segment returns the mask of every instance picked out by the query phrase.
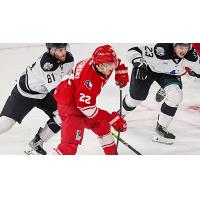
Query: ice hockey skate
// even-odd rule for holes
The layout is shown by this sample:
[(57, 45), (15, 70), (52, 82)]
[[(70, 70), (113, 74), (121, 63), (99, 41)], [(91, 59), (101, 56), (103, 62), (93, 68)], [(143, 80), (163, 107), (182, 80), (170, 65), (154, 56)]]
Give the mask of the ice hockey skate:
[(47, 153), (43, 148), (43, 143), (44, 143), (41, 138), (40, 139), (39, 133), (42, 129), (41, 127), (40, 129), (34, 138), (34, 139), (29, 142), (29, 148), (28, 146), (27, 150), (24, 151), (25, 154), (30, 155), (46, 155)]
[(165, 99), (166, 95), (165, 90), (162, 88), (160, 88), (156, 94), (156, 98), (155, 96), (157, 102), (159, 103)]
[(152, 141), (166, 144), (173, 144), (175, 139), (175, 136), (171, 133), (164, 127), (162, 126), (158, 123), (157, 122), (156, 133), (153, 135), (152, 140)]

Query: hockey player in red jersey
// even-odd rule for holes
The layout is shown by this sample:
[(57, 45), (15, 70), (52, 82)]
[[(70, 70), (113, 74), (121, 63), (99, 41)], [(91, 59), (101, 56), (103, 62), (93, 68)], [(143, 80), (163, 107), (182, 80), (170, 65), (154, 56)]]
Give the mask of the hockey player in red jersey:
[(121, 60), (117, 57), (115, 52), (110, 45), (105, 45), (97, 48), (90, 59), (79, 62), (73, 72), (73, 77), (62, 82), (57, 88), (54, 94), (54, 96), (58, 104), (58, 109), (62, 122), (61, 137), (61, 141), (54, 153), (60, 155), (72, 155), (76, 154), (78, 146), (82, 141), (85, 128), (92, 130), (97, 135), (104, 152), (107, 155), (114, 155), (118, 153), (111, 132), (111, 126), (117, 131), (126, 132), (127, 125), (125, 120), (116, 112), (110, 113), (97, 107), (96, 104), (96, 98), (101, 92), (102, 87), (104, 86), (110, 77), (115, 68), (115, 74), (116, 86), (125, 87), (128, 82), (128, 71), (124, 64), (121, 64)]

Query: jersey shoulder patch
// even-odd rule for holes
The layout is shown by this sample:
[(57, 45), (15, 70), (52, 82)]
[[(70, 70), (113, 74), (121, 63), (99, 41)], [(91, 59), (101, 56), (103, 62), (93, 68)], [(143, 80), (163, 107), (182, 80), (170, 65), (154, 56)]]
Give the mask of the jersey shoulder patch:
[(189, 51), (188, 52), (185, 57), (185, 59), (189, 60), (187, 61), (195, 62), (199, 59), (198, 58), (197, 50), (193, 48)]
[(172, 49), (171, 45), (168, 43), (157, 43), (154, 48), (154, 53), (157, 58), (163, 60), (168, 60), (173, 58)]
[(45, 52), (41, 58), (40, 63), (40, 64), (43, 71), (54, 71), (59, 67), (59, 63), (56, 62), (56, 60), (54, 60), (52, 56), (47, 52), (46, 53)]

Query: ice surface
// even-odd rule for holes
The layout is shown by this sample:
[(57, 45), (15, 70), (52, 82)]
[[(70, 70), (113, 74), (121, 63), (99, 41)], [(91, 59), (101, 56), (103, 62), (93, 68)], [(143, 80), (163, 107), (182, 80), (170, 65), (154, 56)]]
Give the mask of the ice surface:
[[(156, 103), (154, 97), (159, 87), (156, 82), (152, 86), (148, 97), (146, 101), (127, 117), (128, 125), (128, 131), (125, 133), (121, 133), (121, 137), (132, 146), (143, 154), (147, 155), (178, 154), (200, 154), (200, 96), (199, 91), (200, 85), (200, 81), (185, 77), (183, 79), (184, 90), (184, 100), (178, 111), (176, 116), (170, 127), (170, 129), (177, 137), (174, 145), (166, 145), (152, 142), (151, 138), (155, 128), (157, 117), (161, 104)], [(30, 44), (22, 45), (15, 44), (14, 49), (12, 44), (0, 44), (0, 67), (1, 71), (0, 76), (0, 109), (2, 109), (4, 104), (12, 89), (18, 76), (23, 72), (26, 66), (32, 63), (45, 51), (45, 47), (36, 45), (32, 48)], [(21, 125), (16, 124), (10, 131), (0, 136), (0, 154), (14, 154), (21, 155), (26, 147), (29, 141), (35, 134), (40, 126), (44, 125), (47, 119), (47, 117), (39, 109), (33, 109), (26, 117)], [(113, 76), (102, 90), (102, 92), (97, 101), (98, 106), (109, 111), (115, 111), (119, 109), (119, 89), (115, 86)], [(89, 155), (103, 154), (96, 137), (91, 131), (86, 130), (83, 142), (78, 150), (78, 154)], [(75, 58), (76, 62), (88, 57), (92, 54), (93, 50), (100, 44), (71, 44), (71, 50)], [(134, 45), (132, 44), (112, 44), (117, 53), (124, 63), (129, 67), (129, 71), (131, 72), (132, 66), (126, 61), (125, 56), (126, 50)], [(48, 151), (57, 146), (60, 139), (59, 134), (51, 139), (45, 146)], [(119, 142), (119, 154), (128, 155), (136, 155), (122, 144)], [(123, 90), (123, 96), (128, 92), (128, 87)], [(23, 46), (29, 46), (25, 48), (17, 48)]]

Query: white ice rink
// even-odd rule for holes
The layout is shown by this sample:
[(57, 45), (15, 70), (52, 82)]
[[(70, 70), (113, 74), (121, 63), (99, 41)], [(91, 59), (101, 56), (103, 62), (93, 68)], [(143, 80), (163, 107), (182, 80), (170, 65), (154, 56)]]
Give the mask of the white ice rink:
[[(128, 123), (128, 129), (126, 133), (121, 133), (121, 137), (141, 153), (147, 155), (169, 155), (200, 154), (200, 96), (199, 91), (200, 85), (200, 81), (185, 77), (183, 79), (183, 87), (184, 99), (169, 129), (177, 136), (174, 145), (166, 145), (152, 142), (151, 138), (155, 128), (157, 116), (161, 105), (157, 103), (154, 98), (159, 87), (156, 82), (152, 86), (147, 100), (126, 118)], [(25, 44), (0, 44), (0, 67), (1, 71), (0, 76), (0, 110), (2, 109), (6, 100), (15, 84), (15, 80), (24, 70), (27, 65), (31, 64), (45, 51), (45, 47), (38, 45), (21, 48)], [(44, 125), (47, 119), (47, 118), (43, 112), (37, 109), (33, 109), (24, 120), (21, 125), (16, 124), (10, 131), (0, 136), (0, 154), (12, 154), (22, 155), (25, 148), (37, 131), (39, 127)], [(102, 93), (97, 100), (98, 106), (111, 112), (119, 109), (119, 91), (114, 83), (114, 79), (112, 76), (102, 91)], [(78, 151), (78, 154), (89, 155), (103, 154), (103, 153), (95, 135), (90, 131), (86, 130), (83, 142)], [(94, 49), (100, 44), (71, 44), (71, 51), (75, 57), (75, 61), (79, 61), (90, 56)], [(131, 72), (132, 66), (126, 61), (125, 56), (126, 50), (134, 45), (132, 44), (112, 44), (118, 55), (129, 68), (129, 72)], [(59, 134), (50, 140), (44, 147), (49, 151), (59, 144)], [(136, 155), (122, 144), (119, 142), (119, 154), (130, 155)], [(123, 90), (123, 94), (127, 94), (128, 86)]]

